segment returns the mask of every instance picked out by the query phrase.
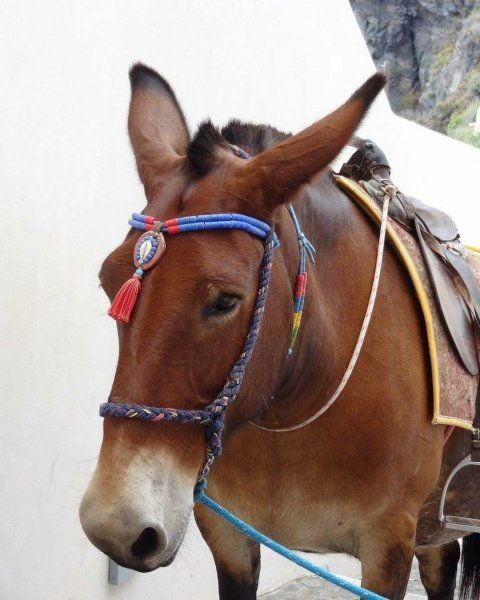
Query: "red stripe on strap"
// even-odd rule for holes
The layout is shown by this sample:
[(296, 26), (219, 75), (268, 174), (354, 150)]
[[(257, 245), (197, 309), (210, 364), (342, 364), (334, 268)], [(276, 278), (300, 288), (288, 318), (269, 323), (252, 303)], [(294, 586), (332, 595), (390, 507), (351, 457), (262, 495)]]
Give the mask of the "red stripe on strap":
[(297, 281), (295, 291), (295, 298), (298, 298), (302, 296), (302, 284), (301, 279), (300, 281), (297, 275)]
[(302, 273), (297, 276), (296, 282), (295, 293), (295, 297), (298, 298), (302, 296), (304, 294), (306, 285), (306, 273)]

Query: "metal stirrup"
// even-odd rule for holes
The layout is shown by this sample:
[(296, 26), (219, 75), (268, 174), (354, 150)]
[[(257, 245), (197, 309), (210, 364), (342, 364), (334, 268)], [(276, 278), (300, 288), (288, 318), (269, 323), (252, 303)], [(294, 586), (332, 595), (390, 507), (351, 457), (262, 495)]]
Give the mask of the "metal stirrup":
[(439, 520), (444, 528), (465, 531), (470, 533), (475, 532), (480, 532), (480, 519), (476, 519), (467, 517), (446, 515), (444, 513), (447, 493), (451, 483), (456, 474), (462, 469), (469, 466), (473, 466), (480, 467), (480, 461), (472, 460), (471, 454), (469, 454), (459, 462), (449, 475), (445, 483), (442, 493), (439, 508)]

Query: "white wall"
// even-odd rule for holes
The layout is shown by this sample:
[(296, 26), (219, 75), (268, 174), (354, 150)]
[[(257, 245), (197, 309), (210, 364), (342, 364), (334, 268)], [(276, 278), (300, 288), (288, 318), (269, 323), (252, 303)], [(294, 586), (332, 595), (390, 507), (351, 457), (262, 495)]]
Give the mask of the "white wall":
[[(101, 437), (101, 421), (97, 416), (98, 404), (107, 397), (116, 359), (115, 324), (106, 317), (107, 302), (97, 287), (97, 271), (103, 257), (125, 235), (127, 215), (144, 204), (126, 137), (126, 114), (129, 96), (127, 69), (138, 58), (157, 68), (174, 86), (192, 127), (208, 115), (221, 124), (231, 116), (268, 122), (295, 132), (341, 102), (374, 69), (346, 0), (259, 1), (183, 0), (129, 2), (87, 1), (72, 3), (51, 0), (18, 2), (5, 0), (1, 3), (0, 38), (0, 119), (2, 203), (0, 281), (2, 392), (0, 475), (2, 515), (0, 519), (0, 597), (12, 600), (79, 600), (95, 598), (148, 599), (215, 598), (216, 583), (213, 564), (195, 527), (173, 566), (147, 575), (137, 575), (117, 589), (107, 584), (107, 560), (85, 540), (77, 518), (78, 502), (92, 472)], [(362, 130), (384, 147), (394, 166), (395, 178), (411, 193), (450, 209), (471, 241), (477, 241), (478, 199), (462, 175), (456, 180), (452, 171), (478, 173), (479, 152), (392, 116), (384, 97), (375, 107)], [(270, 589), (301, 571), (267, 555), (262, 574), (262, 589)], [(348, 563), (328, 558), (321, 560), (346, 573)]]

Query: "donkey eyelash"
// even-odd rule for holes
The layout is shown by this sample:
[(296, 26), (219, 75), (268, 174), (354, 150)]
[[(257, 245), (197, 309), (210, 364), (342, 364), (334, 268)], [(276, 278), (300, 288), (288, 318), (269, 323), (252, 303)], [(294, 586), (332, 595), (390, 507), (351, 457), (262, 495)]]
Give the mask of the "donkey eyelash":
[(211, 301), (204, 312), (204, 317), (221, 317), (229, 315), (238, 307), (242, 299), (242, 297), (236, 294), (221, 293), (212, 303)]

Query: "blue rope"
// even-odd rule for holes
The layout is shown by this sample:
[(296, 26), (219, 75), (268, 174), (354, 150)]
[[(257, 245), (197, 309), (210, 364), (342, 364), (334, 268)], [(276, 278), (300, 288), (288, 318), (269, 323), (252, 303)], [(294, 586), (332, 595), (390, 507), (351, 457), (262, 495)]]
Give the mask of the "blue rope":
[(312, 263), (315, 263), (315, 259), (314, 255), (316, 251), (315, 248), (304, 234), (294, 209), (292, 205), (288, 204), (287, 208), (290, 215), (292, 219), (296, 232), (298, 242), (301, 254), (301, 260), (303, 260), (303, 264), (300, 268), (300, 272), (303, 272), (305, 269), (305, 252), (310, 259)]
[(204, 494), (204, 486), (199, 486), (196, 491), (195, 496), (195, 501), (201, 503), (209, 508), (232, 525), (242, 533), (307, 570), (333, 584), (364, 599), (373, 600), (387, 600), (386, 598), (352, 583), (305, 559), (301, 556), (263, 534), (234, 515), (209, 497)]

